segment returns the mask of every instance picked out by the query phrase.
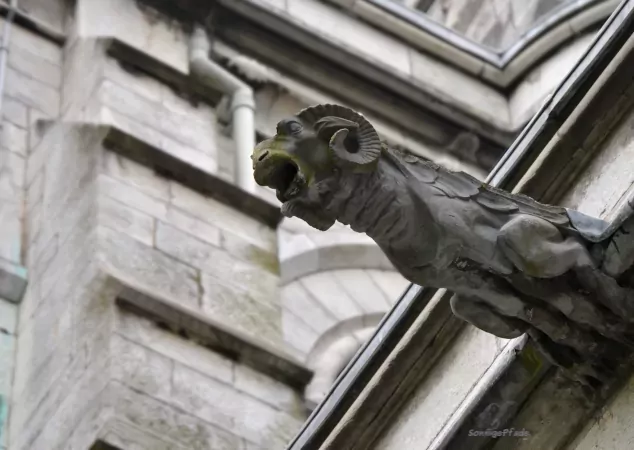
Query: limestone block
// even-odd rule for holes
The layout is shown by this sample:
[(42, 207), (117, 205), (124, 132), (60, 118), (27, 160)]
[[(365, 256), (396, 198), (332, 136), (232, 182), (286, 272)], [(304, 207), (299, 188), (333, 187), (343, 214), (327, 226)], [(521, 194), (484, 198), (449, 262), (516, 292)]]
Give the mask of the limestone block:
[(207, 274), (203, 273), (201, 282), (203, 291), (202, 302), (202, 311), (215, 319), (230, 326), (234, 326), (241, 331), (252, 337), (262, 340), (279, 347), (281, 340), (281, 307), (276, 303), (277, 299), (271, 292), (260, 293), (256, 290), (248, 292), (233, 285), (233, 281), (227, 276), (222, 277), (218, 274)]
[(102, 155), (102, 159), (101, 168), (103, 173), (121, 182), (131, 186), (155, 198), (167, 201), (170, 197), (170, 186), (167, 179), (156, 174), (153, 170), (134, 161), (126, 158), (113, 152), (105, 151)]
[[(27, 403), (23, 402), (24, 396), (20, 395), (20, 401), (12, 404), (12, 419), (10, 425), (10, 433), (16, 449), (33, 448), (32, 442), (49, 424), (54, 432), (56, 425), (60, 427), (60, 423), (53, 423), (52, 418), (67, 399), (70, 403), (69, 408), (81, 413), (76, 406), (80, 397), (86, 398), (87, 392), (82, 389), (91, 387), (99, 390), (98, 384), (106, 380), (100, 378), (108, 375), (106, 368), (109, 361), (104, 357), (92, 359), (98, 363), (89, 366), (86, 356), (99, 346), (102, 352), (108, 347), (104, 345), (103, 335), (107, 336), (107, 328), (103, 326), (101, 330), (96, 330), (93, 339), (82, 342), (83, 349), (88, 352), (79, 352), (72, 359), (70, 349), (64, 346), (57, 352), (51, 355), (46, 366), (39, 371), (38, 377), (29, 382), (29, 387), (26, 391), (29, 395), (33, 392), (37, 392), (37, 397)], [(79, 398), (74, 396), (75, 389), (80, 392)], [(16, 371), (16, 382), (21, 379)], [(69, 425), (75, 425), (69, 420)], [(85, 384), (81, 380), (88, 380)]]
[(266, 448), (280, 448), (286, 445), (301, 425), (301, 418), (292, 416), (284, 412), (279, 411), (251, 397), (236, 390), (230, 386), (224, 385), (209, 379), (194, 371), (177, 365), (175, 369), (173, 381), (173, 399), (183, 408), (198, 417), (208, 420), (253, 442), (259, 442)]
[(173, 156), (205, 172), (213, 174), (217, 172), (217, 163), (216, 159), (200, 150), (191, 147), (167, 136), (162, 134), (155, 129), (143, 124), (132, 118), (106, 107), (100, 109), (99, 121), (102, 123), (112, 125), (150, 145), (160, 149)]
[(103, 227), (99, 227), (99, 236), (100, 258), (106, 271), (127, 284), (138, 286), (140, 290), (155, 294), (161, 297), (167, 296), (173, 301), (179, 302), (186, 307), (197, 308), (199, 304), (199, 272), (195, 269), (184, 264), (155, 249), (146, 246), (122, 233)]
[[(9, 151), (25, 157), (27, 153), (27, 130), (15, 125), (9, 121), (4, 121), (0, 135), (0, 147)], [(17, 115), (16, 120), (21, 120)]]
[(368, 59), (380, 65), (389, 67), (402, 75), (410, 76), (410, 67), (409, 50), (406, 45), (366, 24), (342, 13), (337, 9), (324, 3), (313, 0), (306, 0), (298, 2), (288, 2), (288, 13), (293, 19), (319, 34), (337, 42), (341, 45), (355, 50)]
[(303, 408), (300, 395), (286, 385), (252, 369), (246, 366), (235, 364), (234, 385), (238, 390), (245, 392), (277, 409), (285, 411), (295, 411), (300, 414)]
[(111, 340), (111, 352), (113, 357), (111, 370), (112, 378), (148, 395), (163, 398), (168, 398), (170, 394), (170, 384), (173, 368), (173, 362), (168, 358), (145, 347), (141, 346), (115, 334)]
[[(496, 337), (468, 326), (458, 337), (449, 351), (442, 358), (412, 395), (407, 403), (399, 412), (392, 425), (378, 442), (377, 449), (409, 448), (424, 448), (428, 446), (461, 403), (478, 380), (491, 364), (499, 352)], [(422, 422), (425, 426), (421, 427)]]
[(176, 228), (181, 231), (185, 232), (202, 241), (213, 246), (218, 247), (222, 246), (221, 237), (221, 232), (217, 227), (198, 219), (177, 208), (172, 205), (168, 205), (168, 209), (164, 221), (168, 224)]
[(288, 344), (289, 352), (290, 350), (299, 361), (304, 361), (318, 339), (320, 335), (315, 331), (302, 319), (296, 315), (285, 310), (282, 317), (282, 330), (285, 343)]
[(356, 269), (343, 270), (333, 271), (333, 274), (338, 282), (344, 289), (366, 313), (383, 313), (387, 311), (392, 303), (374, 281), (367, 271)]
[(35, 439), (31, 438), (23, 441), (27, 444), (23, 447), (32, 450), (45, 450), (62, 447), (93, 404), (100, 398), (101, 393), (107, 385), (109, 378), (105, 363), (108, 359), (104, 357), (102, 362), (90, 366), (75, 382), (71, 388), (67, 387), (64, 397), (56, 406), (55, 413), (47, 418), (45, 425), (35, 435)]
[(258, 221), (241, 213), (233, 208), (176, 183), (171, 183), (171, 203), (191, 215), (224, 230), (228, 231), (257, 246), (264, 249), (271, 249), (276, 247), (276, 238), (275, 231)]
[(19, 264), (21, 260), (21, 253), (22, 249), (21, 240), (22, 227), (21, 222), (22, 204), (15, 202), (21, 199), (17, 199), (13, 201), (4, 200), (0, 201), (0, 258), (13, 263)]
[(120, 309), (117, 313), (117, 332), (129, 340), (146, 347), (171, 359), (200, 372), (210, 377), (226, 383), (231, 383), (233, 379), (233, 364), (230, 360), (203, 347), (190, 340), (185, 339), (161, 328), (149, 320)]
[[(136, 428), (160, 437), (172, 446), (162, 447), (168, 449), (176, 448), (206, 450), (204, 449), (233, 450), (241, 449), (241, 440), (238, 436), (210, 423), (208, 419), (204, 420), (186, 413), (152, 397), (122, 386), (118, 391), (115, 409), (117, 416), (133, 424)], [(116, 427), (120, 430), (123, 429), (129, 432), (131, 427)], [(141, 447), (153, 450), (156, 447)], [(124, 448), (138, 448), (125, 446)]]
[[(229, 254), (244, 262), (257, 265), (260, 269), (275, 275), (279, 275), (279, 262), (277, 252), (275, 248), (262, 249), (260, 246), (257, 246), (226, 230), (221, 230), (221, 245)], [(277, 279), (274, 283), (277, 284)]]
[(322, 272), (320, 273), (312, 274), (301, 279), (300, 282), (304, 288), (308, 290), (317, 300), (321, 305), (339, 320), (345, 320), (363, 314), (363, 310), (347, 293), (337, 281), (331, 272)]
[(0, 148), (0, 200), (19, 202), (22, 198), (24, 189), (25, 165), (26, 162), (24, 157), (16, 153)]
[[(185, 446), (178, 445), (174, 442), (161, 439), (160, 437), (146, 431), (128, 421), (115, 417), (108, 421), (105, 429), (101, 431), (99, 441), (116, 448), (142, 450), (188, 450)], [(133, 391), (129, 391), (131, 395), (137, 395)], [(124, 389), (123, 387), (118, 389)]]
[(119, 61), (111, 57), (105, 57), (103, 67), (103, 77), (118, 86), (134, 93), (151, 102), (161, 103), (166, 95), (169, 88), (163, 83), (157, 79), (139, 71), (131, 71), (122, 66)]
[(40, 82), (9, 67), (6, 72), (6, 94), (27, 105), (38, 110), (52, 118), (58, 116), (60, 109), (60, 93), (58, 88), (55, 88)]
[[(276, 294), (278, 279), (268, 268), (265, 261), (250, 261), (237, 259), (226, 251), (202, 241), (162, 222), (158, 222), (156, 233), (156, 247), (160, 250), (173, 257), (226, 281), (227, 285), (235, 286), (236, 289), (242, 290), (250, 293), (263, 301), (269, 301), (271, 296)], [(257, 256), (256, 251), (251, 254)]]
[(321, 334), (337, 323), (337, 319), (334, 314), (318, 301), (315, 295), (306, 289), (302, 283), (295, 281), (283, 287), (281, 295), (284, 314), (290, 313), (302, 319), (309, 328)]
[(62, 69), (60, 65), (51, 62), (41, 57), (36, 53), (32, 53), (16, 47), (9, 52), (8, 62), (8, 66), (24, 75), (29, 76), (38, 81), (55, 89), (59, 89), (61, 85), (62, 75)]
[(63, 32), (67, 12), (67, 4), (62, 0), (21, 0), (19, 4), (20, 10), (21, 10), (59, 32)]
[[(176, 94), (164, 87), (159, 92), (159, 102), (149, 98), (157, 95), (139, 95), (132, 89), (122, 86), (107, 79), (102, 84), (100, 90), (100, 96), (105, 105), (143, 124), (153, 128), (154, 132), (164, 134), (185, 145), (196, 149), (212, 157), (216, 156), (215, 138), (215, 115), (210, 107), (204, 105), (196, 107), (178, 98)], [(148, 88), (143, 92), (147, 94)]]
[(26, 105), (4, 94), (2, 102), (3, 109), (2, 114), (2, 119), (22, 129), (26, 128), (29, 125), (27, 116), (28, 112)]
[[(36, 55), (46, 61), (58, 66), (62, 66), (62, 50), (60, 46), (54, 42), (39, 35), (31, 31), (24, 27), (18, 26), (11, 27), (11, 51), (15, 48), (25, 51), (33, 55)], [(5, 20), (1, 18), (0, 23), (0, 30), (4, 28)], [(49, 3), (47, 0), (30, 0)]]
[(156, 218), (162, 218), (166, 216), (167, 212), (167, 205), (166, 201), (152, 196), (130, 185), (126, 184), (107, 175), (101, 174), (98, 178), (98, 182), (100, 194)]
[(98, 220), (100, 225), (107, 227), (126, 234), (144, 244), (149, 246), (153, 246), (154, 232), (154, 218), (148, 215), (126, 206), (116, 201), (106, 197), (102, 197), (99, 201), (99, 215)]
[(184, 73), (188, 71), (188, 43), (186, 34), (179, 24), (159, 14), (153, 10), (127, 0), (103, 0), (97, 3), (90, 0), (79, 0), (77, 9), (78, 34), (83, 37), (115, 37)]

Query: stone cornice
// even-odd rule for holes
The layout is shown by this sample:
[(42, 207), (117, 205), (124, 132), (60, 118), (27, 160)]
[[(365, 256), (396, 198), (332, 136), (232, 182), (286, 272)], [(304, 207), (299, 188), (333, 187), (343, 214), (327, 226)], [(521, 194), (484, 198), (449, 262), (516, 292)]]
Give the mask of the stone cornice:
[(251, 367), (299, 390), (303, 389), (312, 377), (312, 372), (290, 356), (283, 354), (279, 351), (238, 331), (197, 312), (183, 307), (177, 303), (164, 299), (160, 299), (137, 290), (131, 287), (124, 287), (117, 297), (117, 304), (121, 307), (148, 318), (156, 322), (164, 324), (178, 334), (194, 339), (202, 345), (231, 359)]

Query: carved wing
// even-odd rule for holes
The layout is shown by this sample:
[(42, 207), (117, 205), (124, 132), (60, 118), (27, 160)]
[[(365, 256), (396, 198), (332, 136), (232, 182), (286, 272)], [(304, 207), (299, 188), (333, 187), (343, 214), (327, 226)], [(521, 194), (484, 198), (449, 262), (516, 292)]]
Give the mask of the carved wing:
[(540, 217), (560, 227), (576, 231), (570, 224), (570, 220), (565, 208), (542, 204), (525, 195), (519, 194), (512, 194), (500, 189), (488, 185), (466, 173), (450, 171), (434, 163), (410, 154), (395, 152), (404, 162), (409, 163), (409, 167), (403, 168), (421, 182), (428, 184), (450, 198), (470, 199), (490, 210), (505, 213), (520, 213)]

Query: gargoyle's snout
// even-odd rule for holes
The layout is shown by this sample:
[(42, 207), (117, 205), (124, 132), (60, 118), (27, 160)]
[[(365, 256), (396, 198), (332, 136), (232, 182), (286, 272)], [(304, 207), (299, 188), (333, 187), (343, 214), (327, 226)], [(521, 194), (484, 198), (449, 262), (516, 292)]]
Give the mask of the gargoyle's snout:
[(257, 184), (271, 188), (276, 190), (278, 199), (283, 202), (288, 200), (299, 194), (306, 184), (305, 177), (301, 172), (297, 163), (289, 154), (282, 150), (278, 149), (279, 145), (274, 139), (269, 139), (257, 145), (251, 157), (254, 171), (254, 177)]

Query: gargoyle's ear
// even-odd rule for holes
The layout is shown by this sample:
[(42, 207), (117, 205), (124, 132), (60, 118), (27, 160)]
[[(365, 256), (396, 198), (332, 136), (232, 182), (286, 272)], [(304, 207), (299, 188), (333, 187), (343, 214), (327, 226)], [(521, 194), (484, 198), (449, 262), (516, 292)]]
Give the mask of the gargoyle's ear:
[(350, 131), (355, 131), (360, 127), (357, 123), (340, 117), (330, 116), (322, 118), (315, 122), (314, 127), (315, 131), (320, 138), (328, 142), (336, 132), (342, 129), (346, 129)]

